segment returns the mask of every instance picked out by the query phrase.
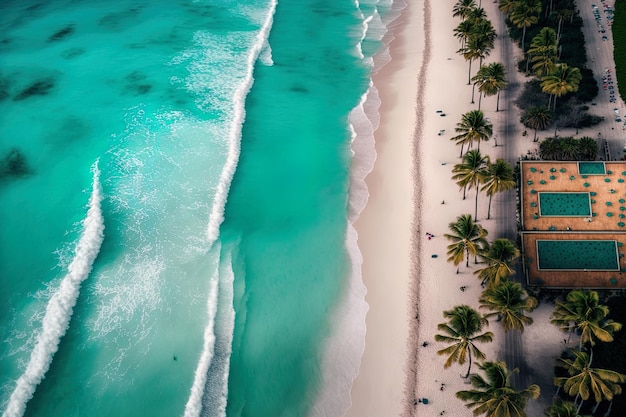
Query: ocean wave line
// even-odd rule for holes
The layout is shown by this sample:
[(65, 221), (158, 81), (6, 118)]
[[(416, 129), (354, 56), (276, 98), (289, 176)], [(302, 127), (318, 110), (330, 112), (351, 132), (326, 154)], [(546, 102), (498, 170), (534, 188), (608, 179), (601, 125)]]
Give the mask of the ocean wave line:
[(230, 186), (238, 163), (241, 145), (241, 133), (246, 114), (245, 107), (245, 99), (252, 86), (254, 79), (253, 74), (254, 70), (254, 66), (268, 40), (271, 27), (278, 0), (271, 0), (270, 5), (266, 19), (256, 37), (256, 41), (253, 45), (247, 58), (247, 71), (244, 80), (235, 92), (233, 102), (234, 112), (234, 116), (229, 135), (229, 148), (226, 163), (221, 173), (213, 205), (211, 211), (207, 233), (209, 244), (211, 245), (219, 238), (219, 229), (224, 217), (224, 211)]
[(17, 381), (16, 386), (9, 399), (7, 409), (3, 412), (3, 417), (22, 417), (25, 411), (27, 403), (32, 397), (37, 387), (46, 375), (61, 340), (69, 327), (69, 323), (80, 292), (80, 285), (89, 275), (104, 238), (104, 222), (101, 207), (102, 193), (99, 179), (100, 172), (97, 159), (92, 166), (93, 177), (92, 188), (87, 215), (83, 222), (83, 230), (75, 249), (75, 255), (68, 268), (68, 272), (61, 281), (61, 285), (48, 302), (42, 322), (42, 327), (26, 368)]
[[(323, 358), (323, 383), (311, 414), (318, 416), (344, 416), (352, 405), (351, 389), (360, 369), (362, 357), (365, 349), (366, 317), (370, 307), (365, 298), (367, 292), (362, 275), (363, 256), (358, 244), (358, 233), (354, 226), (369, 199), (369, 191), (365, 179), (372, 172), (377, 156), (375, 144), (375, 135), (380, 123), (380, 111), (381, 99), (373, 79), (374, 75), (391, 60), (389, 45), (394, 38), (393, 24), (407, 4), (404, 0), (395, 0), (383, 19), (377, 11), (382, 2), (377, 1), (373, 14), (367, 17), (361, 12), (359, 0), (354, 0), (362, 21), (362, 36), (356, 47), (365, 67), (370, 70), (369, 86), (349, 115), (348, 123), (351, 134), (351, 146), (352, 156), (350, 168), (350, 179), (345, 246), (350, 260), (351, 272), (348, 278), (344, 298), (336, 307), (331, 333)], [(374, 56), (364, 56), (362, 45), (367, 40), (383, 41)]]
[[(234, 111), (234, 116), (229, 135), (229, 147), (226, 163), (221, 173), (210, 215), (207, 233), (209, 247), (213, 246), (219, 237), (219, 229), (224, 219), (224, 211), (230, 186), (238, 163), (241, 146), (241, 133), (246, 114), (245, 109), (245, 99), (253, 84), (254, 79), (253, 74), (255, 64), (268, 41), (278, 0), (271, 0), (267, 16), (259, 32), (247, 58), (247, 71), (244, 80), (235, 92), (233, 101)], [(208, 376), (208, 371), (213, 358), (216, 337), (214, 332), (215, 320), (217, 309), (217, 282), (210, 292), (208, 300), (208, 322), (204, 332), (203, 350), (194, 375), (194, 380), (190, 392), (190, 396), (185, 406), (184, 417), (199, 417), (202, 411), (202, 401), (206, 387)]]

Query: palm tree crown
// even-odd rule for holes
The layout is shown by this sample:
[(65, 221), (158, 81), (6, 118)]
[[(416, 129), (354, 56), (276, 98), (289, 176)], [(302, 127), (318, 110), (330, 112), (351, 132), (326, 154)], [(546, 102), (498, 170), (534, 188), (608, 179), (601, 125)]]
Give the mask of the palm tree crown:
[(485, 414), (488, 417), (526, 417), (527, 415), (524, 409), (528, 400), (538, 398), (540, 394), (540, 390), (539, 386), (534, 384), (523, 390), (517, 390), (512, 387), (510, 380), (512, 373), (517, 372), (517, 369), (509, 372), (504, 362), (486, 362), (479, 367), (485, 373), (485, 377), (477, 374), (471, 376), (470, 381), (474, 389), (470, 390), (457, 392), (456, 396), (463, 401), (468, 402), (467, 407), (474, 409), (472, 414), (477, 415)]
[(471, 68), (472, 62), (478, 59), (482, 62), (483, 59), (489, 55), (494, 46), (494, 42), (488, 37), (475, 31), (475, 25), (473, 25), (471, 33), (464, 46), (456, 52), (460, 54), (469, 62), (468, 77), (468, 85), (471, 84)]
[(524, 0), (520, 1), (514, 2), (514, 7), (509, 16), (512, 23), (523, 31), (521, 42), (522, 51), (525, 51), (525, 39), (526, 29), (531, 26), (538, 23), (538, 15), (541, 11), (541, 0)]
[(505, 331), (516, 329), (523, 333), (525, 325), (529, 325), (533, 323), (533, 319), (523, 313), (527, 312), (531, 312), (537, 307), (538, 303), (537, 299), (529, 296), (523, 289), (521, 284), (506, 280), (499, 285), (490, 287), (481, 294), (480, 301), (480, 308), (490, 309), (493, 312), (484, 316), (487, 318), (497, 315)]
[(556, 325), (563, 331), (571, 331), (577, 328), (581, 333), (581, 337), (580, 341), (581, 345), (588, 344), (595, 345), (595, 339), (605, 342), (609, 342), (613, 341), (613, 333), (621, 329), (622, 324), (618, 323), (606, 318), (609, 313), (608, 307), (599, 303), (599, 296), (596, 291), (578, 290), (573, 290), (567, 295), (565, 300), (558, 300), (551, 317), (551, 323)]
[(485, 20), (487, 17), (486, 11), (481, 7), (476, 7), (469, 9), (467, 19), (478, 21), (476, 20)]
[(438, 355), (449, 355), (444, 365), (445, 368), (451, 367), (452, 363), (457, 362), (462, 365), (469, 359), (469, 365), (466, 377), (468, 376), (471, 370), (472, 358), (472, 354), (478, 359), (485, 359), (486, 355), (475, 346), (476, 342), (484, 343), (493, 341), (493, 332), (480, 333), (483, 327), (488, 325), (488, 321), (480, 315), (477, 311), (466, 305), (456, 306), (453, 310), (443, 311), (444, 318), (448, 319), (448, 323), (440, 323), (437, 328), (444, 333), (435, 335), (435, 340), (441, 342), (453, 343), (449, 347), (442, 349), (437, 352)]
[(595, 161), (598, 153), (598, 145), (597, 140), (593, 138), (588, 136), (584, 136), (579, 139), (580, 159), (588, 161)]
[(454, 36), (458, 38), (461, 42), (462, 49), (472, 34), (474, 26), (474, 22), (470, 20), (462, 20), (453, 31), (454, 32)]
[(557, 61), (557, 37), (556, 33), (552, 28), (544, 27), (540, 31), (532, 40), (528, 53), (531, 57), (531, 62), (533, 62), (532, 69), (539, 77), (553, 72)]
[(500, 285), (501, 281), (505, 280), (514, 273), (512, 266), (513, 262), (518, 258), (520, 254), (519, 250), (513, 242), (505, 238), (496, 239), (496, 240), (483, 251), (479, 255), (482, 260), (487, 263), (487, 266), (475, 272), (482, 281), (489, 288), (495, 287)]
[(560, 141), (552, 137), (548, 137), (539, 144), (539, 155), (541, 159), (546, 160), (562, 160)]
[(454, 174), (452, 179), (456, 181), (458, 186), (463, 188), (463, 198), (465, 198), (465, 190), (468, 188), (476, 188), (475, 207), (475, 219), (477, 216), (477, 202), (480, 186), (484, 181), (484, 180), (490, 160), (488, 155), (483, 155), (477, 150), (472, 149), (464, 155), (462, 163), (456, 164), (452, 171)]
[(480, 107), (482, 95), (486, 96), (498, 95), (496, 111), (499, 111), (499, 97), (500, 91), (504, 89), (506, 85), (506, 72), (503, 64), (499, 63), (493, 63), (481, 66), (476, 75), (471, 80), (476, 84), (481, 95), (479, 99), (478, 111)]
[(514, 175), (512, 167), (507, 162), (500, 158), (498, 158), (495, 163), (489, 163), (483, 175), (483, 185), (481, 190), (486, 192), (489, 197), (488, 214), (487, 218), (490, 219), (490, 212), (492, 199), (495, 194), (515, 188), (516, 184), (514, 179)]
[(551, 17), (555, 17), (559, 20), (558, 21), (557, 42), (559, 42), (561, 33), (562, 25), (562, 23), (564, 19), (568, 19), (571, 21), (575, 15), (574, 10), (565, 8), (557, 10), (558, 11), (553, 12)]
[(470, 147), (476, 142), (479, 150), (481, 141), (488, 141), (491, 137), (493, 133), (493, 126), (484, 116), (483, 112), (479, 110), (473, 110), (462, 115), (462, 120), (459, 124), (458, 122), (455, 131), (460, 134), (450, 139), (453, 140), (462, 145), (460, 157), (463, 155), (463, 146), (468, 143)]
[(555, 66), (554, 71), (543, 77), (541, 83), (542, 91), (555, 96), (554, 107), (556, 109), (556, 97), (560, 97), (570, 92), (574, 92), (578, 91), (579, 85), (582, 78), (580, 70), (575, 67), (570, 67), (566, 64), (562, 63)]
[(519, 0), (499, 0), (499, 2), (498, 7), (500, 11), (507, 15), (507, 16), (511, 14), (516, 7)]
[(460, 0), (453, 6), (453, 17), (461, 17), (462, 20), (466, 20), (470, 14), (470, 11), (476, 8), (476, 4), (475, 0)]
[(449, 223), (450, 234), (444, 234), (445, 237), (453, 242), (447, 247), (449, 256), (448, 261), (457, 266), (465, 259), (467, 268), (469, 265), (469, 259), (470, 255), (475, 256), (487, 246), (487, 231), (474, 221), (469, 213), (458, 217), (456, 222)]
[(552, 120), (552, 111), (546, 106), (534, 106), (526, 109), (522, 115), (520, 119), (521, 123), (526, 127), (534, 130), (534, 136), (533, 141), (536, 142), (537, 140), (537, 130), (544, 130), (551, 124)]
[(584, 417), (579, 414), (575, 403), (564, 401), (558, 397), (553, 404), (547, 409), (545, 413), (545, 417)]
[(571, 358), (557, 358), (557, 366), (567, 369), (569, 377), (558, 377), (554, 378), (554, 384), (563, 388), (568, 395), (582, 398), (582, 401), (589, 399), (592, 393), (596, 402), (604, 400), (612, 400), (613, 396), (622, 392), (620, 384), (626, 382), (626, 375), (610, 370), (591, 368), (591, 357), (588, 353), (576, 350), (570, 350)]

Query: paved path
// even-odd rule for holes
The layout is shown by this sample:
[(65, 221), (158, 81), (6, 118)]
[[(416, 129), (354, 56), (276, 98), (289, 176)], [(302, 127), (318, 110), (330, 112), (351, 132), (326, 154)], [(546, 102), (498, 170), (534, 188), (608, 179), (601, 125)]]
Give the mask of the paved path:
[[(612, 15), (605, 10), (612, 9), (616, 0), (595, 0), (591, 1), (585, 0), (575, 0), (584, 24), (583, 30), (586, 44), (589, 68), (593, 70), (600, 89), (598, 95), (594, 101), (595, 105), (590, 106), (590, 112), (607, 119), (599, 125), (588, 129), (582, 134), (593, 137), (603, 137), (609, 144), (611, 155), (611, 159), (615, 160), (623, 157), (626, 137), (626, 105), (623, 99), (618, 96), (615, 75), (615, 66), (613, 56), (613, 39), (608, 17)], [(609, 90), (603, 90), (603, 77), (606, 73), (606, 69), (610, 70), (617, 102), (613, 103), (609, 102)], [(600, 17), (599, 22), (604, 27), (605, 33), (601, 33), (594, 15), (594, 2), (597, 8)], [(621, 118), (621, 122), (615, 122), (616, 107)], [(626, 86), (622, 86), (622, 90), (626, 92)], [(606, 40), (603, 40), (602, 36), (606, 36)]]
[[(519, 112), (513, 102), (523, 86), (524, 79), (517, 72), (516, 55), (521, 53), (518, 47), (514, 45), (508, 34), (504, 20), (501, 15), (497, 22), (498, 41), (500, 45), (501, 59), (507, 69), (508, 87), (503, 92), (504, 114), (499, 136), (502, 140), (502, 148), (499, 156), (514, 166), (521, 154), (518, 141), (527, 139), (521, 136), (521, 125), (518, 119)], [(523, 352), (523, 341), (518, 331), (510, 331), (505, 333), (504, 346), (501, 359), (505, 361), (509, 369), (519, 368), (521, 373), (515, 374), (512, 378), (513, 385), (518, 388), (525, 388), (530, 384)], [(499, 199), (495, 207), (496, 219), (496, 226), (495, 235), (502, 238), (507, 238), (515, 242), (517, 237), (516, 220), (516, 203), (515, 192), (506, 192), (503, 198)], [(522, 276), (520, 267), (513, 278), (519, 280)]]

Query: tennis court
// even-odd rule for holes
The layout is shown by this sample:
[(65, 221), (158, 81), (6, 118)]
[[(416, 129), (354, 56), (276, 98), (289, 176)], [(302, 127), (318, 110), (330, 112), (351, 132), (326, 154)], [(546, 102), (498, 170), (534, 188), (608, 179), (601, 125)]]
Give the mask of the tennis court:
[(588, 217), (592, 214), (590, 193), (585, 192), (539, 192), (539, 209), (541, 216), (570, 217), (576, 216), (583, 217)]
[(579, 174), (584, 175), (605, 175), (606, 171), (605, 162), (578, 162), (578, 166)]
[(616, 240), (537, 240), (536, 242), (538, 265), (538, 270), (573, 270), (596, 271), (620, 271), (618, 247)]

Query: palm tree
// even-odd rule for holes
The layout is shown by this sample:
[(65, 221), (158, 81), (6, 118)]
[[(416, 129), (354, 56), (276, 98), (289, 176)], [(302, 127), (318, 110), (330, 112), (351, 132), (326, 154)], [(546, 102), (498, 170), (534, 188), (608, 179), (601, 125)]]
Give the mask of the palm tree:
[(557, 36), (555, 31), (549, 27), (545, 27), (532, 39), (528, 54), (533, 64), (532, 69), (539, 77), (550, 73), (554, 71), (557, 59)]
[(448, 319), (448, 323), (440, 323), (437, 329), (446, 334), (435, 334), (435, 341), (450, 343), (452, 344), (446, 348), (442, 349), (437, 352), (438, 355), (447, 355), (448, 357), (444, 365), (444, 369), (450, 367), (452, 363), (457, 362), (462, 366), (469, 359), (469, 366), (465, 378), (467, 378), (471, 372), (472, 358), (472, 354), (478, 359), (486, 359), (485, 354), (476, 347), (475, 342), (485, 343), (493, 341), (493, 333), (489, 331), (478, 335), (482, 330), (483, 326), (488, 326), (488, 321), (480, 315), (477, 311), (466, 305), (461, 305), (443, 313), (444, 318)]
[(593, 161), (596, 159), (598, 152), (598, 145), (595, 139), (588, 136), (584, 136), (579, 139), (580, 160), (584, 160)]
[(446, 261), (451, 262), (457, 267), (458, 274), (458, 266), (465, 258), (466, 262), (466, 267), (469, 267), (469, 259), (470, 255), (477, 256), (487, 245), (486, 237), (488, 232), (473, 220), (471, 214), (466, 214), (458, 217), (456, 222), (449, 223), (450, 234), (444, 234), (445, 237), (454, 242), (447, 247), (449, 257)]
[(580, 290), (574, 290), (567, 294), (566, 299), (557, 301), (553, 312), (551, 316), (551, 323), (559, 327), (559, 329), (565, 332), (573, 331), (577, 329), (581, 332), (580, 347), (585, 344), (595, 345), (595, 339), (605, 342), (609, 342), (613, 341), (613, 333), (621, 329), (622, 324), (606, 318), (609, 313), (609, 308), (605, 305), (599, 304), (599, 296), (596, 291)]
[(545, 417), (584, 417), (579, 414), (576, 405), (573, 403), (564, 401), (560, 398), (556, 398), (553, 404), (547, 409), (546, 408)]
[(456, 52), (459, 53), (469, 62), (468, 77), (468, 85), (471, 85), (471, 66), (473, 61), (477, 59), (481, 60), (488, 56), (493, 46), (493, 42), (491, 42), (487, 36), (482, 36), (473, 31), (464, 46)]
[(555, 71), (542, 78), (541, 86), (543, 92), (548, 93), (555, 96), (554, 105), (554, 109), (556, 109), (556, 98), (564, 95), (570, 92), (574, 92), (578, 90), (582, 76), (579, 69), (575, 67), (570, 67), (566, 64), (562, 63), (555, 66)]
[(538, 302), (536, 298), (528, 296), (520, 284), (509, 280), (505, 280), (498, 285), (492, 286), (483, 292), (480, 298), (480, 308), (490, 309), (493, 312), (485, 315), (485, 319), (496, 315), (507, 333), (510, 329), (517, 329), (523, 333), (525, 325), (529, 325), (533, 323), (533, 319), (523, 313), (527, 312), (531, 312), (538, 306)]
[(454, 32), (454, 36), (458, 38), (461, 42), (461, 47), (463, 48), (471, 35), (474, 27), (474, 22), (470, 20), (462, 20), (453, 31)]
[(561, 159), (561, 149), (560, 142), (555, 138), (549, 137), (542, 141), (539, 146), (539, 155), (541, 159), (546, 160), (557, 160)]
[(495, 39), (497, 36), (495, 29), (491, 21), (484, 17), (480, 17), (477, 15), (473, 15), (473, 34), (479, 37), (484, 39), (489, 48), (493, 48), (494, 46)]
[(495, 239), (495, 241), (479, 253), (480, 258), (487, 263), (487, 266), (475, 272), (482, 281), (482, 285), (486, 285), (490, 288), (498, 286), (515, 272), (512, 267), (513, 262), (518, 258), (520, 254), (519, 250), (513, 242), (505, 238)]
[(468, 150), (463, 157), (462, 162), (454, 166), (452, 179), (457, 181), (457, 185), (463, 188), (463, 199), (466, 199), (466, 189), (470, 189), (475, 188), (479, 191), (479, 187), (483, 182), (487, 168), (490, 163), (490, 159), (488, 155), (483, 155), (477, 150)]
[(487, 219), (490, 219), (490, 210), (493, 196), (498, 193), (513, 189), (516, 185), (512, 167), (507, 162), (500, 158), (498, 158), (495, 163), (489, 163), (483, 177), (483, 185), (481, 190), (486, 192), (487, 196), (489, 196), (488, 215)]
[(486, 20), (487, 16), (486, 11), (481, 7), (477, 7), (468, 10), (467, 19), (476, 21), (479, 20)]
[(485, 373), (485, 377), (477, 374), (471, 376), (470, 381), (473, 386), (472, 390), (456, 392), (456, 397), (468, 403), (467, 408), (473, 408), (473, 415), (479, 415), (484, 414), (488, 417), (526, 417), (527, 415), (524, 409), (529, 399), (537, 399), (540, 394), (540, 387), (534, 384), (523, 390), (517, 390), (511, 386), (510, 378), (513, 373), (518, 372), (518, 368), (509, 372), (504, 362), (486, 362), (478, 367)]
[(579, 160), (579, 150), (578, 141), (572, 137), (565, 137), (560, 139), (561, 153), (561, 159), (568, 161), (574, 161)]
[(573, 10), (565, 8), (556, 11), (552, 14), (558, 19), (557, 39), (557, 43), (560, 42), (560, 38), (562, 26), (562, 23), (564, 19), (568, 19), (572, 20), (575, 14)]
[(507, 15), (507, 16), (511, 14), (516, 7), (518, 7), (519, 0), (499, 0), (499, 4), (498, 7), (501, 12)]
[(462, 163), (456, 164), (452, 171), (454, 173), (452, 179), (457, 181), (457, 185), (463, 188), (463, 195), (465, 200), (465, 192), (467, 188), (476, 188), (475, 207), (475, 218), (477, 218), (477, 202), (480, 186), (484, 181), (486, 170), (490, 160), (488, 155), (483, 155), (477, 150), (469, 150), (463, 157)]
[(537, 130), (545, 130), (549, 126), (552, 121), (552, 111), (546, 106), (534, 106), (526, 109), (522, 115), (520, 121), (525, 127), (530, 128), (534, 130), (534, 135), (533, 142), (537, 142)]
[(538, 15), (541, 11), (541, 0), (521, 0), (514, 3), (516, 4), (509, 17), (511, 22), (518, 28), (523, 30), (521, 44), (522, 52), (525, 52), (525, 41), (526, 29), (531, 26), (538, 23)]
[(470, 14), (471, 9), (472, 10), (477, 8), (475, 0), (460, 0), (453, 6), (453, 17), (461, 17), (462, 20), (466, 20)]
[(497, 103), (496, 112), (499, 111), (499, 100), (500, 92), (506, 85), (506, 72), (503, 64), (499, 63), (491, 63), (491, 64), (481, 66), (478, 72), (472, 79), (475, 85), (478, 85), (478, 89), (481, 94), (479, 97), (479, 104), (478, 109), (480, 111), (482, 95), (487, 96), (497, 95)]
[(489, 140), (493, 133), (493, 126), (484, 116), (483, 112), (479, 110), (473, 110), (462, 115), (462, 120), (459, 124), (458, 122), (455, 131), (460, 134), (450, 139), (453, 140), (462, 145), (460, 157), (463, 155), (463, 145), (467, 143), (472, 146), (474, 142), (477, 142), (477, 149), (480, 150), (480, 142)]
[(605, 400), (612, 400), (614, 395), (622, 393), (622, 389), (619, 384), (626, 382), (626, 375), (611, 370), (591, 368), (592, 355), (582, 351), (570, 349), (570, 353), (574, 357), (557, 359), (557, 366), (566, 369), (569, 377), (555, 377), (553, 381), (556, 386), (562, 387), (568, 395), (575, 397), (575, 404), (580, 397), (582, 401), (578, 405), (578, 412), (584, 403), (593, 393), (595, 402), (599, 402)]

